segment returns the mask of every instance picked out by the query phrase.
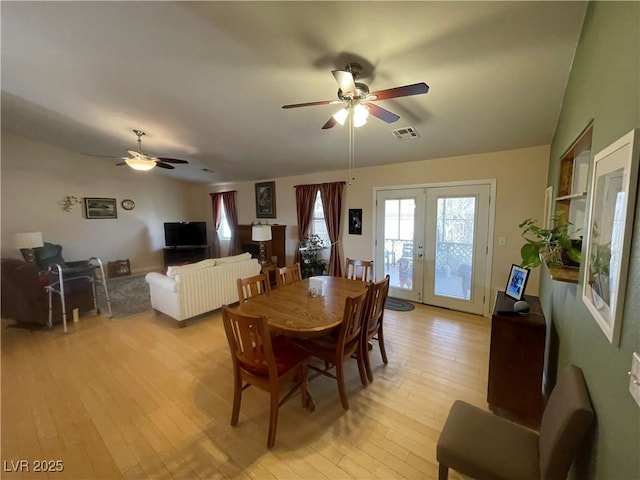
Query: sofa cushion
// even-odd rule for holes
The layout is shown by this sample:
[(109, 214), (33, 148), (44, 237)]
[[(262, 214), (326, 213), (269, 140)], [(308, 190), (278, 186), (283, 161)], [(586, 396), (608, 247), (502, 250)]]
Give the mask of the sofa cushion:
[(167, 269), (166, 274), (168, 277), (175, 278), (178, 274), (183, 273), (190, 271), (213, 267), (217, 264), (215, 259), (206, 259), (199, 262), (178, 266), (169, 266)]
[(241, 254), (233, 256), (225, 257), (223, 257), (215, 259), (216, 263), (216, 265), (220, 265), (242, 261), (247, 261), (251, 259), (252, 258), (250, 253), (246, 252)]

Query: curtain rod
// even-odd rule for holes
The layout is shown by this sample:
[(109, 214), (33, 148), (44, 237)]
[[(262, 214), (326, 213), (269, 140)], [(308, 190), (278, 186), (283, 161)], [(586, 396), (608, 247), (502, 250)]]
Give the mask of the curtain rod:
[(237, 190), (233, 190), (231, 191), (215, 192), (210, 192), (209, 194), (211, 195), (227, 193), (237, 193)]
[(318, 184), (308, 184), (298, 185), (294, 185), (293, 188), (305, 186), (317, 186), (321, 185), (338, 184), (346, 184), (346, 182), (344, 181), (341, 181), (337, 182), (326, 182)]

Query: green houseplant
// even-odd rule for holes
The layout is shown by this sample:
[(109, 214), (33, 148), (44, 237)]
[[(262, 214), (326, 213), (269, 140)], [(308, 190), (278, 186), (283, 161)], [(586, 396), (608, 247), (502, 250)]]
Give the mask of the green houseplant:
[(558, 210), (552, 219), (550, 228), (543, 228), (537, 224), (537, 220), (529, 218), (518, 225), (522, 230), (522, 235), (526, 242), (521, 248), (522, 268), (534, 268), (539, 266), (543, 260), (549, 265), (561, 265), (568, 262), (563, 260), (563, 255), (578, 265), (581, 261), (581, 241), (569, 238), (569, 228), (573, 223), (563, 220), (563, 212)]
[(318, 234), (308, 234), (302, 241), (300, 247), (300, 251), (303, 260), (302, 273), (304, 278), (324, 274), (327, 266), (326, 260), (319, 255), (321, 251), (326, 248), (324, 240)]

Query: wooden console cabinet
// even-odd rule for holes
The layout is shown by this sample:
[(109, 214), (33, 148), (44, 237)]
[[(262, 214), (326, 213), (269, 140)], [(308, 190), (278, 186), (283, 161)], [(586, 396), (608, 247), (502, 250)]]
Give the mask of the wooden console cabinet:
[(538, 297), (525, 295), (524, 299), (530, 306), (530, 312), (525, 314), (512, 314), (514, 300), (506, 296), (504, 292), (498, 291), (492, 318), (487, 402), (492, 411), (531, 427), (538, 428), (544, 407), (543, 383), (546, 325)]
[[(272, 240), (265, 243), (266, 261), (271, 263), (271, 258), (275, 256), (277, 257), (276, 267), (281, 267), (285, 266), (286, 258), (286, 225), (270, 225), (272, 233)], [(251, 225), (238, 225), (238, 229), (236, 239), (236, 245), (239, 253), (246, 252), (250, 252), (255, 258), (259, 258), (259, 242), (256, 242), (251, 239)]]
[(209, 258), (209, 246), (201, 246), (199, 247), (165, 247), (163, 250), (164, 263), (165, 267), (169, 266), (182, 265), (188, 263), (194, 263)]

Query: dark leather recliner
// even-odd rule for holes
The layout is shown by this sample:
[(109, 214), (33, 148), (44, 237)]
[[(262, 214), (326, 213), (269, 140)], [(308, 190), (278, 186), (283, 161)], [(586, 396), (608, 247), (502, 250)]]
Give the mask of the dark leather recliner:
[[(48, 325), (48, 294), (45, 289), (49, 276), (40, 276), (37, 265), (13, 258), (5, 258), (0, 260), (1, 286), (0, 312), (3, 318), (8, 318), (20, 323)], [(65, 283), (65, 296), (67, 312), (77, 308), (81, 314), (94, 309), (92, 285), (88, 279), (79, 278), (71, 280)], [(52, 298), (53, 323), (58, 323), (62, 321), (61, 306), (59, 295)]]
[(39, 247), (34, 249), (37, 267), (42, 271), (49, 270), (52, 265), (58, 265), (62, 268), (62, 273), (65, 278), (85, 275), (95, 277), (95, 265), (92, 265), (89, 260), (66, 262), (62, 256), (62, 246), (60, 245), (44, 242), (44, 247)]

